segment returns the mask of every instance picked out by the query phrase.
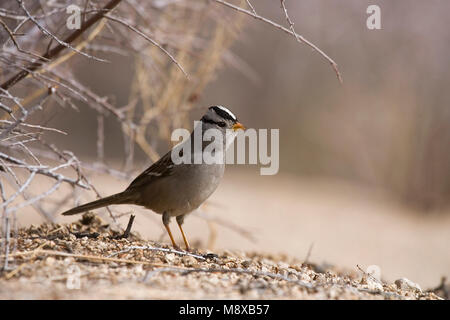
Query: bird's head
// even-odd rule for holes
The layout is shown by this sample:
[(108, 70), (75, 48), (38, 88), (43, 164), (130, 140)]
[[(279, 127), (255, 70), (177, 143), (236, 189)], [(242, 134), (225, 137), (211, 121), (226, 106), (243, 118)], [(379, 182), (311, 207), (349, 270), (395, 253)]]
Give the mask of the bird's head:
[(234, 114), (228, 109), (222, 106), (211, 106), (201, 119), (203, 125), (208, 128), (214, 128), (223, 131), (227, 129), (232, 129), (234, 132), (240, 129), (245, 130), (245, 127), (239, 122)]

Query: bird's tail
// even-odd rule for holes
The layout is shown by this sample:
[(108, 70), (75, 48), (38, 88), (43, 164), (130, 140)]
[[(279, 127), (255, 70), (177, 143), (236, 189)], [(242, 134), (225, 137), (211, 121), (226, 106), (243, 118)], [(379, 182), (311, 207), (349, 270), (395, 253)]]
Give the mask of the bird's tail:
[(99, 199), (83, 205), (78, 206), (62, 213), (62, 215), (72, 215), (103, 207), (110, 205), (117, 204), (133, 204), (134, 202), (133, 200), (134, 198), (132, 193), (125, 191), (120, 193), (119, 193), (103, 198)]

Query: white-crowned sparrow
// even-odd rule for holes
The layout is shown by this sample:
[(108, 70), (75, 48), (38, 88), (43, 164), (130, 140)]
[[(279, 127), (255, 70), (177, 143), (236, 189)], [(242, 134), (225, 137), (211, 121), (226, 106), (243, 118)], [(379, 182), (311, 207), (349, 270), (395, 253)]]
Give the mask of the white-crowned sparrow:
[[(71, 215), (106, 206), (118, 204), (130, 204), (142, 206), (162, 215), (162, 220), (174, 247), (176, 245), (169, 226), (170, 218), (175, 216), (187, 249), (189, 250), (189, 244), (182, 228), (183, 221), (186, 215), (199, 207), (217, 188), (223, 176), (225, 167), (225, 149), (236, 134), (230, 134), (240, 129), (244, 129), (243, 125), (239, 123), (233, 113), (223, 106), (211, 106), (200, 120), (202, 138), (207, 129), (217, 129), (224, 139), (215, 139), (210, 142), (201, 140), (201, 153), (208, 152), (207, 150), (223, 150), (222, 160), (212, 164), (203, 163), (197, 164), (193, 159), (195, 154), (194, 141), (194, 130), (186, 141), (176, 148), (185, 146), (191, 150), (191, 163), (175, 164), (172, 158), (172, 149), (156, 162), (134, 179), (125, 191), (73, 208), (61, 214)], [(222, 143), (218, 148), (205, 147), (215, 143)]]

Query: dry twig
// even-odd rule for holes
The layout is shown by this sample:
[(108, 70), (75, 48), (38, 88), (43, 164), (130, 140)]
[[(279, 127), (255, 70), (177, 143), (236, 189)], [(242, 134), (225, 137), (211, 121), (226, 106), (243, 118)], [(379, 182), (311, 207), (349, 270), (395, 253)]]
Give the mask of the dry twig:
[(195, 254), (185, 251), (176, 250), (174, 249), (162, 248), (147, 246), (132, 246), (120, 251), (112, 254), (107, 257), (112, 257), (120, 254), (129, 252), (133, 250), (144, 250), (161, 252), (168, 253), (172, 253), (183, 256), (190, 256), (200, 260), (205, 260), (207, 259), (203, 256)]
[(291, 30), (284, 27), (260, 15), (242, 8), (226, 1), (220, 0), (213, 0), (216, 2), (239, 12), (250, 16), (254, 18), (270, 25), (282, 31), (292, 35), (300, 42), (304, 43), (318, 53), (331, 65), (334, 70), (339, 81), (342, 83), (343, 79), (339, 71), (338, 66), (332, 59), (319, 48), (314, 44), (300, 35)]
[[(110, 11), (116, 7), (122, 0), (112, 0), (103, 7), (103, 11), (96, 14), (83, 24), (81, 28), (73, 32), (73, 33), (63, 40), (59, 40), (57, 46), (46, 53), (43, 57), (46, 60), (50, 60), (57, 56), (60, 52), (66, 48), (89, 28), (103, 17), (104, 12)], [(6, 90), (24, 78), (29, 74), (29, 71), (25, 71), (23, 70), (12, 77), (1, 85), (1, 88)], [(31, 64), (28, 68), (31, 72), (35, 70), (42, 66), (43, 61), (39, 61)], [(26, 11), (29, 16), (32, 16), (28, 13), (23, 5), (22, 1), (16, 0), (21, 4), (22, 8)], [(47, 33), (51, 34), (50, 32), (46, 30)], [(71, 47), (72, 50), (76, 49)]]

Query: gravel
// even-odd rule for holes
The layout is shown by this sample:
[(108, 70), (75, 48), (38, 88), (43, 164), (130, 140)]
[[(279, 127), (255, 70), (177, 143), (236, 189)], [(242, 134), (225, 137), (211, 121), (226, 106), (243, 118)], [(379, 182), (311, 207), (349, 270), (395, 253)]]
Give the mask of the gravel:
[(97, 217), (86, 213), (81, 220), (68, 225), (44, 224), (18, 230), (16, 250), (11, 254), (9, 264), (14, 268), (0, 273), (0, 299), (441, 299), (435, 293), (422, 290), (419, 285), (405, 278), (399, 279), (392, 283), (380, 281), (358, 270), (342, 271), (334, 267), (303, 263), (298, 259), (281, 254), (272, 254), (257, 252), (238, 252), (234, 251), (210, 252), (198, 250), (189, 253), (182, 250), (176, 250), (165, 244), (144, 240), (133, 232), (127, 239), (120, 239), (120, 235)]

